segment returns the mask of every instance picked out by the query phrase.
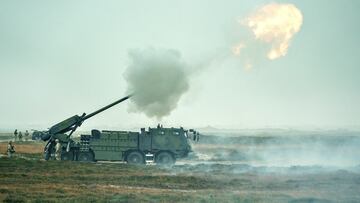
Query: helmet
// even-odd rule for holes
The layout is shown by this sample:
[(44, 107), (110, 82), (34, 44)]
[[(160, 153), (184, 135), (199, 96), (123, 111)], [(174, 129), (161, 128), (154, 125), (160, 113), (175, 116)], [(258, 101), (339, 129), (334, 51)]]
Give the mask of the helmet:
[(13, 142), (11, 140), (7, 143), (11, 144)]
[(54, 141), (58, 143), (59, 141), (59, 139), (57, 139)]

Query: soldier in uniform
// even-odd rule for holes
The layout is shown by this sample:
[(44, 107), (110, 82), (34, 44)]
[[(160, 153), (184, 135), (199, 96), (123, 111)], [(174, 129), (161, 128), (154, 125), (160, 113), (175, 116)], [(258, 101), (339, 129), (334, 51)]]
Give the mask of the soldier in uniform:
[(22, 132), (20, 130), (19, 135), (19, 141), (22, 141)]
[(15, 129), (14, 134), (14, 143), (17, 139), (18, 131), (19, 130)]
[(10, 141), (8, 142), (7, 153), (9, 158), (11, 158), (13, 153), (15, 153), (15, 150), (13, 144), (12, 146), (12, 141)]
[(25, 135), (25, 141), (28, 141), (29, 133), (27, 129), (24, 135)]
[(55, 143), (56, 143), (55, 148), (55, 156), (56, 160), (61, 160), (61, 153), (62, 149), (61, 148), (61, 144), (58, 138), (57, 140), (56, 138)]

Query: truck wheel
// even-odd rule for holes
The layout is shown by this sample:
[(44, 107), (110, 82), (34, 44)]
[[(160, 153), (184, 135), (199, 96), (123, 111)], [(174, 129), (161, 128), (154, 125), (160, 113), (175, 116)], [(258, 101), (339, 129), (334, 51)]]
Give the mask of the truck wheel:
[(139, 164), (144, 164), (145, 162), (144, 156), (139, 152), (135, 151), (131, 152), (127, 155), (127, 163), (132, 164), (141, 165)]
[(61, 154), (61, 160), (70, 161), (74, 160), (73, 159), (73, 153), (71, 150), (70, 152), (66, 152)]
[(93, 162), (94, 160), (94, 159), (93, 155), (89, 152), (81, 152), (80, 154), (79, 152), (78, 161), (87, 162)]
[(167, 166), (175, 164), (175, 159), (171, 153), (167, 152), (163, 151), (165, 152), (161, 152), (155, 155), (155, 163), (161, 165), (169, 165)]

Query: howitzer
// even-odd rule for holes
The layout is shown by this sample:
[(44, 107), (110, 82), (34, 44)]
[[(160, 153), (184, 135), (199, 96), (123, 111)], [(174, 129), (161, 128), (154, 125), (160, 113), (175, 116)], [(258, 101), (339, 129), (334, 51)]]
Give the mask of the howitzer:
[[(68, 150), (71, 142), (73, 142), (70, 138), (70, 137), (81, 124), (86, 120), (112, 107), (130, 98), (133, 95), (129, 95), (127, 96), (122, 98), (100, 109), (89, 114), (83, 113), (80, 117), (79, 115), (75, 115), (63, 121), (52, 126), (47, 132), (42, 135), (41, 139), (44, 141), (49, 141), (46, 145), (44, 150), (45, 154), (45, 159), (47, 160), (50, 156), (51, 151), (54, 145), (54, 143), (55, 139), (59, 139), (59, 141), (63, 143), (67, 143), (67, 152)], [(70, 132), (69, 134), (64, 134), (67, 133)]]

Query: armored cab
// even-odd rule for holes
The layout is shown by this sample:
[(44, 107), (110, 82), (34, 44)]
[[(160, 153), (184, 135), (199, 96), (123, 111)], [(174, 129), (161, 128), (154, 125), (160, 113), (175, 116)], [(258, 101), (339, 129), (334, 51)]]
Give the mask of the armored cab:
[(114, 131), (103, 131), (93, 130), (91, 135), (82, 135), (79, 147), (78, 161), (125, 161), (132, 164), (145, 164), (147, 157), (151, 157), (155, 163), (159, 164), (168, 165), (174, 164), (177, 159), (186, 157), (191, 150), (187, 133), (189, 132), (181, 128), (165, 128), (160, 127), (156, 128), (149, 128), (147, 132), (143, 127), (140, 132)]

